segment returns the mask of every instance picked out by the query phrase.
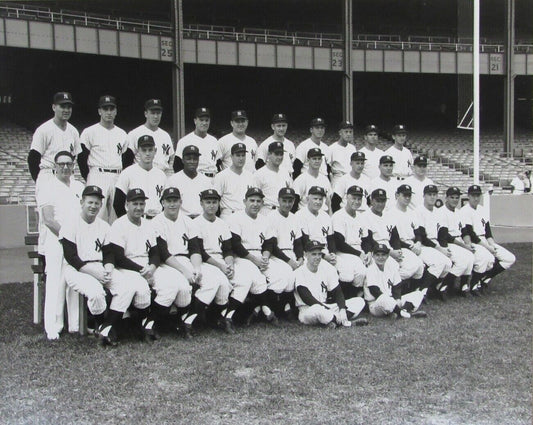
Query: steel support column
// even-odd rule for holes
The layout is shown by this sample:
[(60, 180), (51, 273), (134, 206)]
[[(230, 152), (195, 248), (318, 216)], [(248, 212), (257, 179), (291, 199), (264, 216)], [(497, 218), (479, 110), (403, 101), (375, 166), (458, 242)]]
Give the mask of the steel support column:
[(172, 70), (173, 90), (173, 106), (172, 110), (173, 116), (173, 137), (175, 141), (184, 136), (185, 132), (185, 118), (184, 95), (184, 70), (182, 45), (183, 37), (182, 33), (183, 25), (183, 17), (182, 0), (173, 0), (172, 5), (173, 12), (172, 16), (173, 22), (174, 41), (173, 45), (174, 53), (174, 61)]
[(506, 0), (505, 47), (505, 53), (504, 57), (505, 63), (504, 92), (504, 151), (512, 155), (514, 151), (514, 82), (515, 78), (514, 69), (514, 55), (515, 33), (515, 0)]
[(344, 0), (343, 5), (343, 35), (344, 41), (343, 64), (343, 115), (344, 119), (353, 122), (354, 118), (354, 102), (353, 95), (354, 91), (353, 84), (352, 54), (353, 36), (353, 5), (352, 0)]

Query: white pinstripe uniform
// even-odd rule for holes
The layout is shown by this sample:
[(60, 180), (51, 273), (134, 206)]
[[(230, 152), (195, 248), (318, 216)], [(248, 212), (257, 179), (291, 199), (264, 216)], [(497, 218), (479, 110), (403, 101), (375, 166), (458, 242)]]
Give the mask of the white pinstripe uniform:
[[(343, 207), (332, 216), (332, 221), (333, 231), (339, 233), (344, 236), (345, 242), (353, 248), (362, 252), (361, 243), (361, 238), (365, 232), (363, 226), (359, 213), (354, 217), (350, 216)], [(339, 274), (339, 280), (343, 282), (352, 282), (355, 287), (362, 287), (363, 285), (366, 272), (366, 268), (361, 258), (352, 254), (344, 253), (338, 251), (336, 254), (337, 258), (336, 267)]]
[(218, 150), (222, 163), (222, 168), (225, 169), (229, 168), (232, 164), (231, 155), (231, 150), (232, 146), (238, 143), (243, 143), (246, 147), (246, 162), (243, 169), (252, 174), (255, 170), (256, 155), (258, 148), (256, 141), (251, 137), (247, 135), (242, 139), (236, 137), (233, 133), (229, 133), (218, 140)]
[(297, 260), (294, 250), (294, 240), (301, 238), (301, 229), (295, 214), (289, 212), (288, 217), (284, 217), (277, 209), (267, 216), (267, 228), (269, 231), (267, 238), (276, 237), (277, 241), (277, 245), (280, 250), (291, 259), (295, 261)]
[(393, 171), (393, 175), (404, 179), (408, 177), (412, 174), (412, 170), (413, 158), (411, 151), (407, 148), (403, 147), (401, 151), (394, 145), (385, 150), (385, 154), (391, 156), (395, 160)]
[[(161, 213), (152, 220), (152, 224), (156, 231), (156, 235), (164, 240), (167, 244), (169, 253), (174, 256), (181, 265), (192, 273), (194, 269), (190, 259), (190, 253), (188, 245), (189, 241), (199, 237), (197, 227), (194, 221), (180, 211), (179, 215), (174, 222)], [(209, 264), (203, 263), (200, 269), (203, 277), (199, 283), (199, 288), (194, 295), (203, 303), (209, 305), (214, 299), (217, 304), (222, 305), (227, 303), (230, 290), (229, 284), (224, 274), (217, 268)], [(173, 268), (165, 264), (159, 267), (165, 269), (170, 269), (180, 275), (180, 288), (176, 300), (177, 307), (184, 307), (190, 304), (191, 300), (191, 287), (183, 275)]]
[(334, 188), (338, 181), (345, 175), (350, 173), (351, 169), (351, 155), (356, 152), (356, 148), (353, 144), (349, 143), (345, 146), (342, 146), (339, 142), (335, 142), (329, 146), (330, 153), (331, 167), (331, 184)]
[(369, 192), (372, 193), (376, 189), (383, 189), (387, 194), (387, 199), (389, 200), (386, 205), (385, 210), (386, 211), (392, 210), (394, 206), (394, 202), (396, 190), (400, 183), (395, 177), (390, 177), (389, 180), (386, 180), (380, 175), (370, 180), (369, 188)]
[(126, 195), (130, 189), (139, 188), (143, 190), (148, 198), (146, 201), (146, 215), (150, 216), (154, 216), (163, 210), (160, 202), (160, 198), (167, 178), (164, 172), (154, 166), (150, 170), (146, 170), (137, 164), (132, 164), (121, 172), (116, 183), (116, 188), (120, 189)]
[(370, 179), (378, 177), (380, 173), (379, 168), (379, 161), (381, 157), (385, 154), (384, 151), (376, 147), (374, 150), (370, 150), (366, 146), (358, 150), (364, 153), (366, 158), (365, 165), (363, 170), (363, 174)]
[[(202, 215), (193, 220), (198, 230), (199, 237), (203, 242), (203, 246), (206, 253), (215, 260), (224, 263), (225, 261), (222, 254), (222, 242), (231, 240), (231, 232), (228, 224), (224, 221), (217, 217), (212, 223)], [(255, 275), (250, 272), (250, 262), (246, 260), (243, 262), (234, 263), (234, 275), (230, 282), (232, 286), (231, 296), (239, 302), (244, 302), (253, 284), (255, 293), (263, 293), (266, 289), (266, 281), (264, 281), (264, 277), (260, 277), (258, 280), (254, 280)]]
[(409, 210), (414, 210), (421, 205), (423, 205), (423, 191), (425, 186), (429, 185), (433, 185), (434, 183), (432, 179), (425, 177), (422, 181), (414, 175), (411, 175), (402, 182), (411, 186), (413, 191), (410, 204), (408, 206)]
[[(293, 162), (295, 158), (296, 153), (296, 149), (294, 144), (290, 139), (284, 138), (282, 142), (284, 150), (284, 155), (283, 160), (280, 166), (280, 170), (285, 170), (291, 177), (293, 172)], [(256, 160), (262, 159), (266, 164), (268, 153), (268, 148), (271, 143), (279, 141), (272, 136), (270, 136), (261, 143), (257, 149)]]
[(301, 142), (296, 148), (295, 154), (297, 159), (303, 164), (302, 171), (302, 175), (307, 171), (308, 167), (309, 160), (307, 156), (308, 151), (313, 148), (319, 148), (324, 156), (324, 160), (321, 165), (320, 170), (320, 174), (327, 177), (327, 165), (331, 163), (331, 155), (330, 148), (328, 145), (321, 141), (317, 144), (310, 137)]
[(203, 138), (197, 135), (196, 135), (194, 131), (179, 139), (176, 148), (176, 156), (182, 159), (183, 157), (183, 149), (188, 146), (192, 145), (197, 147), (200, 153), (198, 168), (198, 172), (204, 174), (208, 174), (211, 179), (217, 173), (216, 163), (220, 156), (218, 149), (218, 141), (213, 135), (208, 134)]
[(174, 156), (174, 150), (172, 141), (169, 133), (159, 127), (154, 131), (151, 130), (144, 124), (128, 132), (128, 146), (135, 155), (136, 161), (138, 161), (138, 139), (145, 135), (149, 135), (153, 137), (155, 144), (157, 150), (153, 162), (154, 166), (161, 170), (166, 174), (173, 174), (172, 164), (169, 163)]
[[(231, 232), (241, 237), (242, 246), (252, 253), (258, 256), (262, 256), (262, 247), (263, 243), (269, 234), (268, 223), (264, 216), (258, 215), (255, 219), (251, 217), (243, 210), (232, 215), (228, 220)], [(238, 264), (244, 261), (250, 263), (254, 268), (254, 276), (258, 272), (263, 274), (266, 279), (266, 284), (269, 289), (279, 294), (283, 292), (289, 292), (293, 290), (291, 277), (292, 273), (292, 268), (285, 262), (277, 258), (272, 256), (269, 260), (267, 269), (261, 272), (253, 263), (243, 258), (235, 258), (235, 263)], [(251, 293), (261, 293), (259, 292), (254, 292), (254, 285), (252, 285)]]
[(280, 168), (277, 172), (268, 168), (267, 164), (258, 170), (257, 169), (253, 175), (253, 182), (252, 186), (260, 188), (265, 196), (264, 200), (264, 204), (260, 212), (263, 215), (268, 215), (279, 206), (278, 195), (280, 189), (286, 187), (292, 187), (292, 179), (285, 169)]
[[(44, 326), (48, 337), (54, 337), (62, 331), (64, 324), (64, 309), (65, 299), (67, 299), (69, 332), (78, 332), (78, 309), (77, 296), (66, 285), (63, 273), (63, 250), (56, 235), (48, 229), (44, 247), (44, 253), (46, 260), (46, 286), (44, 312)], [(54, 218), (61, 226), (68, 221), (69, 217), (78, 215), (80, 211), (80, 202), (83, 184), (71, 178), (69, 187), (54, 176), (52, 180), (43, 183), (37, 198), (38, 208), (42, 211), (43, 207), (52, 206), (54, 211)]]
[(247, 189), (252, 186), (253, 179), (253, 174), (244, 168), (240, 175), (234, 172), (231, 168), (227, 168), (216, 175), (213, 184), (214, 188), (219, 194), (221, 196), (220, 205), (221, 212), (220, 217), (225, 220), (229, 218), (233, 213), (244, 210), (244, 203), (243, 202)]
[(191, 178), (185, 174), (183, 170), (167, 178), (165, 185), (165, 188), (172, 187), (178, 188), (181, 194), (182, 198), (181, 212), (189, 216), (195, 217), (202, 214), (203, 211), (200, 202), (200, 192), (213, 188), (212, 179), (200, 173), (199, 172), (195, 178)]
[(359, 178), (353, 177), (349, 171), (348, 173), (344, 175), (338, 180), (333, 188), (334, 192), (342, 199), (341, 208), (343, 208), (346, 204), (346, 197), (348, 189), (352, 186), (356, 185), (362, 188), (364, 192), (364, 196), (359, 211), (363, 211), (368, 210), (366, 199), (371, 192), (369, 189), (370, 187), (370, 181), (365, 175), (361, 174)]
[[(102, 249), (110, 229), (109, 224), (97, 217), (93, 223), (88, 223), (80, 215), (70, 220), (61, 228), (60, 239), (64, 239), (76, 245), (78, 255), (82, 261), (89, 263), (96, 263), (92, 265), (104, 271)], [(82, 294), (88, 298), (88, 306), (91, 313), (97, 315), (103, 313), (107, 308), (104, 286), (92, 275), (79, 271), (64, 260), (64, 274), (66, 282), (72, 289)], [(134, 295), (134, 291), (122, 275), (113, 271), (111, 282), (105, 285), (113, 296), (110, 307), (113, 311), (125, 312), (131, 303)]]
[[(307, 196), (309, 189), (313, 186), (317, 186), (321, 187), (325, 190), (327, 198), (331, 198), (333, 191), (330, 183), (328, 179), (325, 175), (319, 174), (316, 178), (307, 171), (305, 171), (296, 178), (293, 184), (293, 187), (296, 193), (300, 198), (299, 205), (299, 209), (306, 209), (307, 201)], [(322, 207), (323, 212), (328, 212), (329, 208), (325, 200)]]
[[(385, 262), (383, 270), (380, 270), (374, 261), (367, 267), (366, 280), (365, 278), (364, 293), (365, 299), (368, 303), (370, 313), (375, 316), (383, 316), (392, 313), (397, 305), (396, 301), (392, 296), (392, 287), (398, 285), (402, 280), (399, 269), (398, 263), (394, 261), (389, 261), (391, 257)], [(406, 302), (410, 302), (414, 307), (412, 311), (416, 311), (422, 302), (424, 295), (420, 290), (415, 291), (402, 295), (400, 299), (400, 309), (404, 306)], [(369, 288), (373, 286), (379, 288), (381, 295), (376, 299), (371, 293)]]
[(87, 163), (90, 169), (87, 178), (87, 185), (95, 185), (101, 188), (105, 197), (104, 202), (98, 216), (103, 219), (111, 223), (116, 217), (113, 208), (113, 203), (115, 191), (115, 185), (119, 175), (122, 170), (122, 155), (126, 150), (128, 146), (127, 134), (124, 130), (116, 126), (111, 129), (107, 129), (99, 123), (97, 123), (83, 130), (80, 137), (81, 144), (85, 146), (90, 152)]

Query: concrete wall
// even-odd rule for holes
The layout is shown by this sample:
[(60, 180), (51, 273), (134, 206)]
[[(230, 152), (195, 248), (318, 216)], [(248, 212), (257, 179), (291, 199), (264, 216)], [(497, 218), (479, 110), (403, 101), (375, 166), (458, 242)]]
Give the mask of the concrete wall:
[(0, 249), (20, 247), (24, 247), (24, 238), (27, 232), (27, 220), (26, 207), (23, 205), (5, 205), (0, 207)]

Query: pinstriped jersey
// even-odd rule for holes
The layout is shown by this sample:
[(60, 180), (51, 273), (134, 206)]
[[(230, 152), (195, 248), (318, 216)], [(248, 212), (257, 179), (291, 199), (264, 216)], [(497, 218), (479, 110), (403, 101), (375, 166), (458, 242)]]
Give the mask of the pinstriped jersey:
[(228, 217), (228, 222), (231, 232), (241, 237), (243, 247), (248, 250), (262, 252), (262, 247), (263, 243), (267, 238), (268, 232), (268, 223), (264, 216), (258, 215), (255, 219), (251, 217), (244, 211), (240, 211)]
[(456, 209), (452, 211), (444, 205), (438, 209), (439, 215), (439, 225), (442, 227), (447, 227), (449, 234), (453, 237), (461, 237), (461, 232), (463, 225), (460, 210)]
[(126, 214), (116, 220), (112, 225), (108, 237), (108, 242), (123, 248), (126, 257), (131, 260), (144, 267), (148, 265), (149, 257), (149, 250), (157, 245), (156, 234), (149, 220), (142, 218), (139, 226), (130, 221)]
[(361, 214), (357, 213), (355, 217), (349, 215), (344, 208), (332, 215), (332, 224), (334, 232), (339, 233), (344, 236), (346, 243), (357, 250), (361, 251), (361, 240), (367, 233), (364, 227), (363, 222), (361, 219)]
[(199, 238), (203, 240), (203, 246), (207, 254), (219, 261), (223, 261), (222, 250), (222, 243), (225, 241), (231, 240), (231, 232), (228, 224), (217, 216), (213, 222), (206, 219), (201, 215), (194, 219), (193, 221), (197, 229)]
[(308, 208), (306, 207), (295, 213), (296, 219), (300, 226), (301, 232), (309, 237), (310, 240), (314, 240), (327, 245), (327, 236), (333, 235), (333, 227), (331, 218), (327, 213), (320, 211), (316, 215), (310, 212)]
[(185, 255), (189, 255), (189, 240), (198, 237), (197, 229), (192, 220), (181, 211), (180, 211), (176, 220), (174, 221), (166, 217), (162, 211), (150, 221), (155, 231), (156, 237), (161, 237), (167, 244), (169, 253), (172, 255), (177, 255), (181, 254)]
[(61, 151), (67, 151), (76, 157), (81, 151), (81, 147), (79, 139), (79, 132), (73, 125), (67, 122), (65, 131), (58, 127), (52, 118), (38, 127), (33, 135), (32, 141), (30, 149), (37, 151), (41, 154), (40, 169), (54, 169), (54, 159), (56, 154)]
[(135, 155), (136, 161), (138, 161), (138, 140), (141, 136), (148, 135), (153, 137), (157, 151), (156, 151), (154, 159), (154, 165), (162, 171), (171, 170), (171, 164), (169, 164), (170, 159), (174, 154), (173, 144), (170, 135), (166, 131), (160, 128), (154, 131), (151, 130), (144, 124), (132, 130), (128, 134), (128, 143), (129, 147)]
[(375, 286), (379, 288), (382, 293), (388, 296), (392, 296), (392, 287), (398, 285), (401, 281), (399, 270), (399, 264), (390, 258), (384, 263), (384, 269), (380, 270), (374, 261), (367, 268), (366, 273), (366, 277), (364, 285), (364, 299), (369, 302), (375, 301), (375, 297), (370, 292), (369, 287)]
[(89, 151), (89, 155), (87, 163), (90, 167), (99, 167), (111, 169), (122, 169), (122, 155), (126, 150), (128, 146), (127, 134), (124, 130), (116, 126), (111, 129), (107, 129), (99, 123), (97, 123), (83, 130), (80, 137), (81, 144), (86, 146)]
[(290, 212), (286, 218), (277, 210), (267, 216), (267, 227), (268, 231), (267, 238), (276, 237), (278, 247), (282, 250), (293, 250), (293, 244), (295, 240), (301, 237), (301, 230), (296, 215)]
[[(297, 268), (294, 272), (294, 276), (295, 288), (302, 286), (308, 289), (314, 298), (320, 302), (325, 303), (327, 299), (327, 292), (335, 289), (338, 285), (338, 276), (334, 267), (324, 267), (321, 260), (316, 273), (309, 270), (306, 263)], [(295, 301), (295, 305), (298, 307), (307, 306), (302, 300), (297, 290), (294, 291)]]
[(108, 223), (97, 217), (94, 222), (89, 223), (82, 218), (80, 214), (74, 218), (68, 221), (61, 227), (59, 239), (65, 239), (76, 245), (78, 257), (83, 261), (103, 261), (102, 248), (110, 230), (110, 227)]

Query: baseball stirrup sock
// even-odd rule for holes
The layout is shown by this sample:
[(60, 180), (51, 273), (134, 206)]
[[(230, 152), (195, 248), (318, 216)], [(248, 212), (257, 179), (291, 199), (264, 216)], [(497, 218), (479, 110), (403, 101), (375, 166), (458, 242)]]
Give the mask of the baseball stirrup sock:
[[(487, 272), (486, 271), (485, 278), (491, 279), (505, 270), (501, 265), (501, 264), (497, 259), (492, 269)], [(488, 283), (488, 281), (485, 281), (485, 283)]]

